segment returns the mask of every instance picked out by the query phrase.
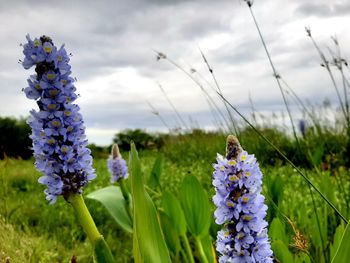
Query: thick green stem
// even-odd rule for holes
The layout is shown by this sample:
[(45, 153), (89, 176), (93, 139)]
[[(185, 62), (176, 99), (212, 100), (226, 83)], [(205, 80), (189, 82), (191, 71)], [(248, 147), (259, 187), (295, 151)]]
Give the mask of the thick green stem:
[(82, 195), (78, 194), (70, 194), (67, 200), (73, 207), (76, 213), (78, 219), (94, 248), (97, 263), (110, 263), (114, 262), (114, 260), (110, 250), (103, 237), (99, 232), (95, 224), (91, 215), (86, 206)]
[(187, 237), (186, 234), (185, 235), (181, 235), (181, 237), (183, 240), (187, 256), (190, 262), (190, 263), (194, 263), (194, 261), (192, 251)]
[(198, 249), (201, 260), (202, 263), (208, 263), (208, 261), (204, 251), (203, 248), (200, 238), (196, 236), (195, 238), (197, 247)]
[(94, 245), (96, 241), (97, 241), (104, 238), (103, 237), (99, 232), (95, 224), (91, 215), (88, 210), (82, 197), (80, 194), (71, 194), (68, 198), (68, 202), (72, 205), (76, 213), (77, 217), (92, 244)]

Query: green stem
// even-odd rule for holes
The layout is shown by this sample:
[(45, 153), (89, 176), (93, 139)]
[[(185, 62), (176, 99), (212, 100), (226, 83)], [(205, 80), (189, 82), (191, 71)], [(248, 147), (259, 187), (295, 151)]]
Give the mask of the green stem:
[(96, 226), (90, 213), (87, 208), (83, 198), (81, 194), (70, 194), (67, 200), (73, 207), (76, 213), (78, 219), (88, 237), (94, 248), (97, 263), (114, 262), (114, 260), (110, 250), (103, 237), (99, 232)]
[(203, 249), (201, 241), (199, 237), (197, 235), (195, 238), (197, 247), (200, 255), (201, 261), (203, 263), (208, 263), (208, 261)]
[(88, 210), (82, 197), (80, 194), (71, 194), (68, 198), (68, 202), (72, 205), (75, 211), (79, 221), (91, 242), (93, 245), (98, 240), (103, 239), (103, 237), (99, 232), (95, 224), (91, 215)]
[(190, 263), (194, 263), (194, 261), (192, 251), (187, 237), (186, 234), (185, 235), (181, 235), (181, 239), (182, 238), (184, 243), (187, 256), (190, 261)]
[(129, 192), (126, 187), (125, 183), (123, 179), (122, 178), (119, 182), (120, 187), (122, 192), (123, 197), (125, 201), (126, 209), (132, 223), (132, 218), (133, 220), (132, 214), (130, 200)]

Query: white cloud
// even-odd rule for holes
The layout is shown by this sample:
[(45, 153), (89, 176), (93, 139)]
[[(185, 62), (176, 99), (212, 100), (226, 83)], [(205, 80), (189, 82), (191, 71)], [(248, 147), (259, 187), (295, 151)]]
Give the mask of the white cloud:
[[(145, 100), (150, 101), (171, 125), (175, 124), (175, 114), (155, 83), (159, 81), (182, 116), (187, 120), (191, 117), (202, 127), (212, 127), (212, 120), (207, 103), (199, 87), (179, 70), (165, 61), (156, 61), (152, 48), (162, 51), (187, 70), (193, 67), (213, 85), (213, 81), (197, 49), (197, 43), (205, 53), (227, 98), (248, 114), (249, 110), (248, 95), (250, 91), (256, 109), (262, 111), (283, 110), (282, 99), (248, 9), (243, 1), (150, 1), (145, 0), (125, 1), (60, 1), (55, 3), (39, 1), (0, 1), (0, 34), (2, 38), (2, 47), (0, 51), (0, 115), (24, 116), (35, 106), (35, 102), (27, 100), (21, 91), (26, 85), (26, 79), (31, 73), (20, 68), (16, 61), (22, 56), (19, 43), (25, 40), (26, 33), (36, 36), (49, 33), (57, 44), (66, 43), (67, 51), (74, 53), (71, 62), (73, 73), (79, 80), (76, 85), (81, 96), (78, 100), (85, 118), (89, 140), (106, 145), (116, 131), (139, 127), (151, 130), (164, 129), (164, 125), (151, 111)], [(336, 102), (336, 97), (326, 72), (319, 65), (320, 60), (304, 30), (304, 26), (311, 26), (313, 33), (323, 48), (332, 45), (329, 36), (337, 34), (345, 57), (349, 57), (350, 35), (349, 17), (342, 12), (350, 6), (344, 1), (318, 1), (312, 4), (304, 1), (280, 0), (255, 1), (253, 9), (279, 73), (303, 99), (319, 103), (326, 96)], [(213, 96), (218, 105), (222, 104), (208, 86), (207, 91)], [(207, 83), (197, 74), (202, 83)]]

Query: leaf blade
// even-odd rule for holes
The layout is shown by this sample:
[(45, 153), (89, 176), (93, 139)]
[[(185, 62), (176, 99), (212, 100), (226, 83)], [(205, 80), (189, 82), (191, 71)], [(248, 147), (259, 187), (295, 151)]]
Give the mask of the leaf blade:
[(151, 198), (145, 190), (140, 163), (135, 145), (132, 142), (130, 156), (131, 177), (130, 175), (131, 183), (131, 187), (134, 212), (134, 234), (136, 238), (140, 255), (143, 262), (148, 263), (171, 263), (170, 256), (162, 233), (156, 209)]
[(119, 187), (115, 186), (109, 186), (98, 190), (91, 193), (86, 196), (87, 198), (95, 200), (101, 203), (107, 210), (120, 227), (128, 233), (132, 233), (132, 223), (131, 219), (128, 214), (126, 208), (126, 203), (124, 199), (121, 191)]

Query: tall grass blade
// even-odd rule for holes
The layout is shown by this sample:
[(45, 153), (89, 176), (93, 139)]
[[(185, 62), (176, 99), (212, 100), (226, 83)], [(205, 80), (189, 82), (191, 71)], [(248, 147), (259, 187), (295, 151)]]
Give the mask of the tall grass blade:
[[(222, 91), (221, 90), (220, 85), (219, 85), (213, 69), (209, 63), (206, 57), (200, 47), (198, 45), (198, 48), (204, 61), (213, 79), (219, 93), (223, 95)], [(231, 124), (234, 129), (236, 135), (238, 136), (238, 130), (233, 117), (230, 110), (229, 110), (228, 106), (224, 101), (224, 105), (229, 116), (231, 123)]]

